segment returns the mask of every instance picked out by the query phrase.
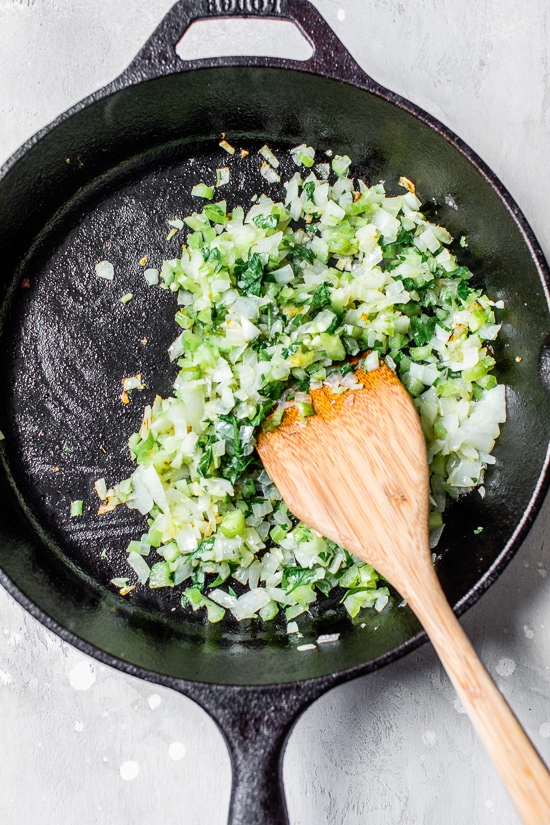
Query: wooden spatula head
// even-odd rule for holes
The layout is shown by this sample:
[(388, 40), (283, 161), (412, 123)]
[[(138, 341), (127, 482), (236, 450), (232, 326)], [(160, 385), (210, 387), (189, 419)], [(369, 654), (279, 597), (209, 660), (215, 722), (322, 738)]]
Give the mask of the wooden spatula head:
[(418, 415), (407, 392), (395, 374), (384, 364), (367, 374), (360, 369), (355, 373), (364, 388), (336, 396), (326, 387), (311, 392), (316, 415), (301, 424), (295, 407), (286, 411), (281, 425), (276, 430), (260, 435), (258, 451), (266, 469), (292, 512), (307, 525), (370, 563), (399, 588), (400, 578), (394, 569), (400, 567), (399, 556), (407, 549), (428, 553), (428, 503), (429, 479), (425, 440)]

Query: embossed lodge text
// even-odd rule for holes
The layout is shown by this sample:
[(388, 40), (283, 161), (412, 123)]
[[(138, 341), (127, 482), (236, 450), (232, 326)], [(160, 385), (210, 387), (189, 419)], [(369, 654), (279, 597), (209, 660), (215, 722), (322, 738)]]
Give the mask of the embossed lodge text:
[(207, 8), (210, 13), (227, 14), (242, 12), (265, 14), (275, 13), (280, 14), (282, 11), (282, 0), (207, 0)]

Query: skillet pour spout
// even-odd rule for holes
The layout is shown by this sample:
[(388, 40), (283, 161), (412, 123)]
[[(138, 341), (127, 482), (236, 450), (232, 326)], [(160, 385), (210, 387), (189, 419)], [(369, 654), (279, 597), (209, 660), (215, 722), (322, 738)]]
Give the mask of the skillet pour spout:
[[(97, 478), (120, 479), (132, 466), (122, 451), (128, 434), (140, 426), (141, 404), (120, 404), (120, 377), (141, 372), (151, 394), (169, 392), (174, 378), (171, 365), (157, 356), (173, 341), (173, 295), (144, 285), (142, 272), (129, 265), (129, 250), (149, 251), (151, 261), (173, 256), (166, 244), (166, 218), (196, 209), (189, 193), (194, 183), (230, 161), (219, 144), (223, 132), (233, 145), (256, 150), (265, 143), (281, 158), (300, 143), (354, 157), (357, 175), (369, 182), (396, 182), (406, 174), (454, 237), (468, 237), (468, 258), (490, 296), (504, 301), (503, 328), (495, 351), (499, 380), (508, 387), (508, 419), (495, 450), (496, 464), (487, 474), (485, 499), (468, 495), (448, 509), (445, 530), (436, 552), (436, 569), (449, 603), (460, 616), (502, 572), (528, 532), (547, 490), (550, 410), (544, 345), (550, 339), (549, 270), (531, 228), (505, 187), (467, 145), (427, 113), (376, 83), (358, 66), (317, 11), (305, 0), (183, 0), (175, 5), (122, 76), (70, 109), (20, 148), (0, 171), (0, 246), (3, 250), (1, 336), (0, 460), (0, 582), (33, 616), (79, 649), (120, 670), (184, 693), (206, 709), (224, 731), (235, 770), (230, 823), (283, 825), (287, 820), (280, 775), (282, 750), (294, 723), (306, 705), (335, 685), (385, 666), (426, 641), (412, 612), (395, 604), (376, 618), (376, 634), (349, 621), (327, 616), (311, 616), (311, 642), (324, 632), (340, 632), (340, 642), (302, 653), (282, 628), (248, 622), (211, 626), (180, 605), (178, 592), (135, 591), (122, 599), (108, 583), (125, 559), (127, 542), (143, 531), (140, 514), (117, 512), (98, 517), (89, 501)], [(309, 61), (234, 57), (181, 62), (174, 48), (194, 20), (237, 15), (291, 20), (314, 46)], [(93, 266), (108, 257), (135, 297), (129, 304), (106, 300)], [(266, 185), (258, 170), (233, 177), (224, 192), (229, 208), (247, 202)], [(85, 499), (83, 518), (69, 518), (70, 500)], [(450, 193), (459, 211), (445, 204)], [(141, 346), (142, 337), (156, 345)]]

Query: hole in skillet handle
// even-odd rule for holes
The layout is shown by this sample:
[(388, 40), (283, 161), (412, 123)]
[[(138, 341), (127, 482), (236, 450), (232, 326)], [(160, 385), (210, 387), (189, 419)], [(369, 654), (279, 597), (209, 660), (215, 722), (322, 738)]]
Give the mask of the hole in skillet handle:
[[(348, 82), (371, 91), (381, 89), (379, 85), (367, 75), (354, 59), (316, 8), (307, 0), (180, 0), (170, 10), (125, 72), (111, 86), (113, 91), (135, 83), (199, 68), (231, 66), (267, 66), (301, 70)], [(194, 52), (187, 53), (182, 43), (190, 27), (197, 21), (212, 21), (216, 18), (248, 18), (242, 22), (249, 24), (253, 18), (263, 18), (260, 22), (267, 23), (268, 19), (279, 23), (286, 21), (294, 25), (302, 39), (300, 49), (309, 44), (311, 51), (308, 58), (303, 50), (298, 56), (293, 42), (293, 58), (286, 57), (288, 45), (283, 47), (283, 56), (267, 56), (264, 49), (261, 55), (250, 54), (250, 43), (246, 47), (247, 55), (235, 54), (235, 45), (230, 41), (232, 55), (205, 56), (198, 58)], [(270, 53), (273, 49), (273, 45), (265, 47)], [(191, 47), (195, 38), (194, 32), (191, 36)], [(276, 43), (283, 45), (280, 35)], [(229, 35), (223, 34), (226, 41)]]
[(176, 53), (181, 60), (190, 61), (208, 58), (239, 56), (277, 57), (281, 59), (307, 61), (312, 57), (313, 47), (294, 24), (286, 20), (260, 19), (255, 18), (243, 19), (225, 17), (220, 19), (199, 20), (192, 23), (175, 47)]

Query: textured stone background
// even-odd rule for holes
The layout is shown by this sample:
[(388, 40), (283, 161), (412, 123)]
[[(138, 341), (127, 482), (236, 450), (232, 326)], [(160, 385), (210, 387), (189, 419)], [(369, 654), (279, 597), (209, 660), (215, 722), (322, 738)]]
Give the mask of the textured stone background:
[[(230, 762), (222, 738), (209, 718), (188, 700), (90, 661), (34, 621), (2, 590), (0, 602), (0, 820), (25, 825), (172, 823), (222, 825), (226, 820), (230, 788)], [(513, 825), (519, 821), (431, 649), (427, 647), (378, 673), (336, 689), (315, 704), (299, 722), (286, 751), (284, 770), (291, 825), (358, 825), (369, 821), (370, 825), (490, 825)], [(315, 4), (358, 61), (375, 79), (427, 109), (467, 141), (496, 172), (522, 207), (549, 257), (548, 196), (550, 189), (550, 6), (543, 0), (518, 5), (510, 0), (316, 0)], [(6, 158), (29, 136), (75, 102), (115, 77), (128, 63), (171, 5), (171, 0), (0, 0), (0, 162)], [(464, 625), (490, 671), (545, 759), (550, 763), (550, 583), (547, 577), (550, 511), (548, 500), (526, 543), (505, 573), (464, 619)], [(185, 46), (189, 55), (205, 49), (211, 53), (248, 52), (299, 55), (299, 38), (249, 29), (246, 48), (239, 48), (243, 36), (224, 23), (206, 34), (196, 27)]]

